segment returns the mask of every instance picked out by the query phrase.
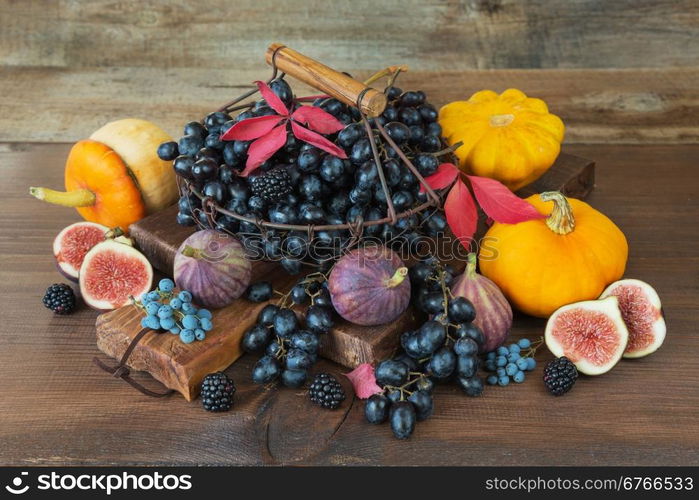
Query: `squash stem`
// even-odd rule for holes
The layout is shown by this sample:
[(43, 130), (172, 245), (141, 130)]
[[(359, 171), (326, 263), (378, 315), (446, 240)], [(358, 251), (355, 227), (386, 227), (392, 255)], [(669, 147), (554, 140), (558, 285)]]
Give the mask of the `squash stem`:
[(201, 250), (197, 249), (194, 248), (189, 245), (185, 245), (181, 252), (182, 255), (196, 259), (201, 259), (203, 253)]
[(83, 189), (65, 192), (58, 191), (41, 187), (29, 187), (29, 193), (38, 199), (54, 204), (69, 207), (84, 207), (93, 206), (96, 201), (96, 197), (94, 193), (87, 189)]
[(476, 274), (476, 254), (472, 252), (467, 255), (467, 264), (465, 272), (466, 276), (471, 279), (475, 278)]
[(553, 210), (546, 220), (547, 226), (554, 232), (560, 235), (565, 235), (571, 233), (575, 227), (575, 221), (571, 205), (563, 194), (557, 191), (550, 191), (539, 194), (542, 201), (553, 201), (554, 205)]
[(386, 281), (386, 288), (393, 288), (399, 285), (403, 282), (406, 277), (408, 273), (408, 267), (399, 267), (396, 271), (392, 277)]

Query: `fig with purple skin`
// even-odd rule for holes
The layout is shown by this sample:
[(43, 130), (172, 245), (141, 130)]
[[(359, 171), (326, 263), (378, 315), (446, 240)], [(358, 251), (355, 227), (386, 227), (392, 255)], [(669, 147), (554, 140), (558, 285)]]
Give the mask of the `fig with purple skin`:
[(410, 281), (406, 278), (408, 270), (398, 255), (384, 246), (370, 246), (355, 249), (341, 258), (334, 266), (328, 281), (328, 286), (333, 306), (340, 316), (352, 323), (365, 326), (385, 324), (397, 319), (408, 307), (410, 300)]
[(153, 274), (152, 268), (146, 257), (137, 250), (127, 244), (109, 239), (94, 246), (84, 257), (79, 274), (80, 291), (84, 301), (88, 306), (100, 310), (112, 310), (129, 304), (133, 296), (137, 298), (151, 289)]
[(193, 234), (184, 241), (177, 251), (174, 263), (174, 279), (178, 288), (189, 291), (197, 304), (210, 308), (219, 308), (227, 306), (244, 293), (250, 283), (251, 275), (251, 263), (246, 257), (242, 244), (235, 238), (225, 233), (213, 230), (202, 230)]
[(495, 283), (483, 275), (476, 273), (476, 253), (470, 253), (467, 258), (468, 263), (463, 274), (459, 276), (451, 287), (451, 291), (454, 296), (460, 296), (466, 298), (475, 306), (476, 316), (473, 323), (483, 331), (487, 342), (481, 347), (482, 352), (491, 352), (504, 343), (512, 326), (513, 316), (512, 308), (499, 288)]
[(611, 296), (617, 297), (620, 311), (629, 332), (629, 340), (623, 355), (624, 358), (639, 358), (655, 352), (663, 343), (666, 333), (666, 324), (663, 316), (661, 303), (657, 293), (649, 284), (637, 279), (625, 279), (613, 283), (603, 292), (600, 298), (605, 298)]
[(545, 342), (550, 351), (557, 357), (567, 356), (580, 372), (589, 375), (597, 375), (605, 373), (615, 366), (624, 353), (629, 337), (629, 332), (622, 318), (617, 298), (612, 296), (603, 299), (579, 302), (561, 307), (551, 315), (547, 323), (545, 333)]

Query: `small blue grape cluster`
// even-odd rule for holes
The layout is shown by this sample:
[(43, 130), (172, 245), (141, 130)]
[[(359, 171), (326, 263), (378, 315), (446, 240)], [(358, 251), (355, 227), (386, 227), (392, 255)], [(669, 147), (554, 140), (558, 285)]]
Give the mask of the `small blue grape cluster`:
[(192, 304), (192, 294), (187, 291), (174, 292), (175, 285), (171, 279), (162, 279), (155, 290), (145, 293), (140, 297), (140, 301), (134, 300), (134, 304), (141, 309), (145, 315), (141, 321), (141, 327), (156, 330), (166, 330), (173, 334), (178, 335), (183, 343), (188, 344), (196, 340), (204, 340), (207, 332), (213, 328), (211, 311), (204, 309), (199, 309)]
[[(536, 362), (533, 356), (534, 349), (530, 340), (525, 338), (506, 346), (501, 346), (495, 351), (488, 352), (486, 356), (485, 369), (490, 372), (494, 372), (494, 374), (487, 377), (486, 382), (490, 385), (497, 385), (504, 386), (508, 385), (511, 380), (517, 383), (522, 383), (525, 379), (525, 372), (534, 370), (536, 366)], [(530, 350), (527, 352), (522, 350)]]

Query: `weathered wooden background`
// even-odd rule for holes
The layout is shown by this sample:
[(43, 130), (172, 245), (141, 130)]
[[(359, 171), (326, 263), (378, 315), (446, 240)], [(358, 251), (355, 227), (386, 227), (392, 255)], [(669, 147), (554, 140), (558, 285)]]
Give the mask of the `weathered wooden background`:
[(697, 120), (699, 108), (699, 4), (696, 0), (372, 0), (338, 1), (314, 0), (0, 0), (0, 141), (74, 141), (114, 117), (135, 115), (152, 119), (175, 135), (184, 121), (198, 117), (239, 92), (241, 86), (269, 74), (262, 55), (271, 41), (280, 41), (337, 68), (362, 76), (391, 63), (407, 63), (413, 72), (401, 79), (403, 87), (440, 88), (439, 105), (485, 87), (501, 90), (512, 85), (546, 100), (568, 125), (567, 142), (662, 143), (692, 143), (699, 139)]

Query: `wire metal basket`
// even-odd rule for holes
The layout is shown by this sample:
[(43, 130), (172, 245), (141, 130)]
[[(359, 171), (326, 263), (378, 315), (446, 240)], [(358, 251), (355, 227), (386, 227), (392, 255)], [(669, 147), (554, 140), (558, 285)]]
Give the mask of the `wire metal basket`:
[[(343, 252), (356, 246), (364, 239), (364, 233), (367, 228), (384, 224), (394, 225), (400, 220), (416, 215), (425, 215), (428, 210), (435, 211), (441, 209), (443, 199), (428, 184), (408, 156), (389, 135), (378, 117), (383, 111), (387, 102), (385, 95), (393, 86), (397, 76), (408, 68), (401, 66), (385, 68), (364, 83), (354, 80), (346, 74), (337, 72), (282, 45), (272, 44), (268, 50), (267, 59), (272, 68), (272, 75), (266, 82), (267, 84), (288, 74), (328, 94), (327, 99), (335, 98), (357, 110), (369, 140), (373, 159), (376, 164), (379, 180), (385, 197), (387, 209), (385, 217), (375, 220), (365, 220), (361, 217), (343, 224), (284, 224), (239, 214), (219, 205), (210, 197), (206, 196), (191, 182), (178, 176), (178, 184), (182, 195), (192, 194), (200, 200), (202, 208), (192, 207), (194, 219), (201, 229), (207, 229), (198, 212), (203, 212), (210, 228), (217, 228), (217, 217), (226, 216), (257, 228), (256, 237), (264, 239), (271, 231), (275, 237), (293, 230), (306, 233), (310, 247), (320, 231), (347, 234), (324, 260), (333, 261)], [(395, 152), (399, 160), (415, 177), (424, 189), (424, 201), (408, 209), (398, 212), (392, 200), (392, 194), (387, 181), (381, 156), (383, 145), (377, 140), (379, 136)], [(240, 104), (260, 91), (255, 87), (222, 106), (217, 110), (228, 113), (250, 109), (256, 101)], [(442, 141), (443, 149), (430, 154), (438, 156), (446, 156), (448, 161), (454, 161), (453, 147), (449, 147)], [(369, 85), (382, 77), (388, 77), (388, 82), (383, 92), (378, 91)], [(251, 234), (224, 230), (230, 235), (246, 237)], [(316, 259), (303, 259), (305, 264), (320, 265)], [(282, 53), (285, 60), (280, 61)], [(271, 260), (262, 255), (262, 259)]]

